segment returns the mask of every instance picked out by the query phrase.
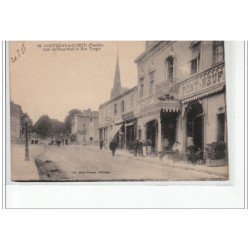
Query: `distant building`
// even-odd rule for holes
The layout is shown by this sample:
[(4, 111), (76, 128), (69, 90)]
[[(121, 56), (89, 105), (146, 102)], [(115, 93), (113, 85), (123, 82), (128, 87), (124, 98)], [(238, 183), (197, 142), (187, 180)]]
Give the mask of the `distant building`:
[(22, 110), (20, 105), (15, 104), (12, 100), (10, 103), (10, 126), (11, 142), (19, 142), (21, 139), (22, 130), (21, 121)]
[(104, 140), (105, 145), (109, 145), (110, 141), (114, 138), (119, 148), (132, 148), (132, 143), (137, 137), (136, 133), (137, 129), (136, 119), (137, 97), (137, 86), (130, 88), (123, 87), (122, 88), (120, 78), (119, 59), (117, 55), (116, 69), (115, 70), (114, 85), (111, 92), (111, 96), (110, 100), (104, 103), (99, 106), (99, 136), (100, 140)]
[(83, 110), (82, 114), (75, 114), (72, 120), (71, 125), (72, 123), (71, 130), (71, 134), (75, 136), (77, 142), (80, 142), (88, 144), (91, 143), (98, 142), (98, 126), (99, 112), (97, 111), (91, 111), (91, 109), (86, 109), (88, 110)]

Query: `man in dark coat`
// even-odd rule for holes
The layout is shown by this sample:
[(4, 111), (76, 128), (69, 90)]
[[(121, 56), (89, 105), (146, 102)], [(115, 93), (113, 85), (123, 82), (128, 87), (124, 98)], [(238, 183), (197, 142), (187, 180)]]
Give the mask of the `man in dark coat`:
[(116, 155), (115, 154), (115, 153), (117, 146), (115, 141), (114, 140), (113, 138), (112, 141), (110, 143), (109, 147), (112, 152), (112, 156)]
[(100, 149), (101, 150), (102, 150), (104, 143), (105, 142), (101, 139), (99, 143)]
[(143, 157), (143, 144), (142, 140), (139, 140), (138, 143), (138, 147), (139, 157)]
[(138, 149), (138, 145), (139, 147), (138, 143), (139, 144), (137, 139), (136, 139), (133, 144), (134, 156), (137, 157)]

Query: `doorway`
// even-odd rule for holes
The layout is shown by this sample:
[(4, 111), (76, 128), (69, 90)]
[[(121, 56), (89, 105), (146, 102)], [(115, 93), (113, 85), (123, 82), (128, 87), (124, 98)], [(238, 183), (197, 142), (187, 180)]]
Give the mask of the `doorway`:
[(150, 146), (151, 146), (154, 150), (156, 146), (156, 142), (157, 128), (157, 121), (155, 120), (153, 120), (147, 123), (147, 129), (146, 133), (147, 137), (147, 142), (149, 145)]
[(203, 128), (204, 124), (203, 109), (201, 104), (197, 102), (193, 103), (190, 103), (188, 107), (187, 108), (187, 113), (186, 117), (187, 121), (187, 128), (186, 126), (187, 132), (187, 148), (189, 147), (193, 147), (194, 151), (200, 150), (204, 151), (204, 130)]

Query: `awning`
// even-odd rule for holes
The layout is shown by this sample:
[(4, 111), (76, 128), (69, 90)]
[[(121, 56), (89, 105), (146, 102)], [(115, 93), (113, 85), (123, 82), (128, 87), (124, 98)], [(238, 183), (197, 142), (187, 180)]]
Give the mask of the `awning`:
[(129, 126), (134, 125), (135, 121), (128, 123), (125, 124), (125, 126)]
[(122, 126), (122, 124), (118, 125), (117, 125), (113, 127), (109, 133), (109, 140), (112, 140), (115, 136)]

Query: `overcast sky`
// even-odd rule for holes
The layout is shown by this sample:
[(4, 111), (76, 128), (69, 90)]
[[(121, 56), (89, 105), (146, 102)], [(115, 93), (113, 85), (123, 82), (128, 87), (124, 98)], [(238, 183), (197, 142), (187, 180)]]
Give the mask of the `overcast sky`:
[[(63, 121), (69, 110), (76, 108), (81, 110), (89, 108), (93, 110), (98, 110), (99, 105), (109, 99), (111, 90), (113, 86), (117, 51), (117, 46), (119, 53), (120, 68), (122, 87), (134, 87), (137, 83), (137, 68), (134, 60), (139, 54), (143, 52), (145, 47), (144, 42), (67, 42), (53, 42), (25, 42), (22, 47), (22, 42), (11, 42), (9, 54), (10, 58), (10, 97), (15, 103), (20, 104), (24, 112), (27, 112), (34, 123), (41, 115), (46, 114), (53, 118)], [(71, 50), (63, 51), (64, 47), (60, 44), (65, 44), (69, 50), (75, 47), (73, 51)], [(52, 52), (52, 48), (47, 45), (56, 44), (57, 47), (52, 47), (57, 50)], [(97, 51), (90, 49), (95, 47), (91, 43), (101, 49)], [(46, 51), (49, 47), (51, 51)], [(59, 45), (61, 50), (57, 49)], [(82, 45), (75, 45), (79, 43)]]

